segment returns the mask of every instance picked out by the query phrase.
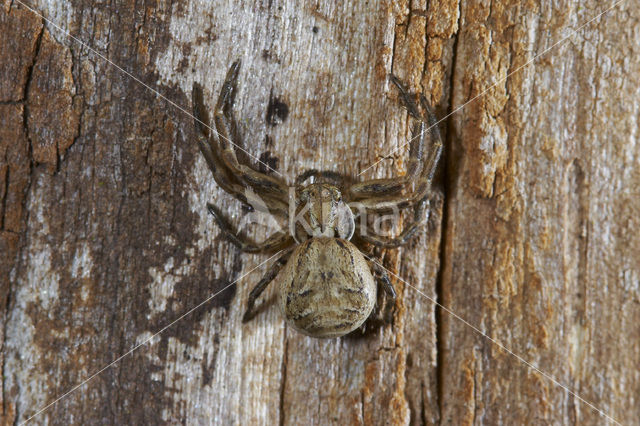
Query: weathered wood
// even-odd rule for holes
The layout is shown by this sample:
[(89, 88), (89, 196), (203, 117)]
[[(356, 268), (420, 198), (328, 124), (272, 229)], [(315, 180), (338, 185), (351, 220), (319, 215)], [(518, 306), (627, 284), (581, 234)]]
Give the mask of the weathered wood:
[[(2, 424), (20, 423), (157, 332), (164, 331), (34, 418), (37, 423), (430, 424), (604, 423), (607, 418), (431, 302), (436, 300), (624, 425), (639, 419), (640, 366), (640, 222), (638, 121), (640, 76), (639, 10), (628, 0), (578, 30), (610, 5), (592, 1), (394, 2), (321, 2), (310, 6), (284, 0), (250, 4), (227, 2), (38, 2), (30, 5), (175, 104), (171, 104), (16, 2), (5, 1), (0, 14), (0, 289), (2, 381)], [(237, 58), (243, 60), (235, 109), (245, 141), (240, 160), (257, 166), (259, 157), (289, 180), (312, 166), (355, 175), (377, 160), (383, 160), (357, 179), (402, 174), (406, 147), (393, 152), (410, 138), (411, 123), (387, 77), (391, 71), (415, 90), (424, 92), (440, 118), (455, 111), (441, 126), (448, 149), (436, 182), (434, 208), (427, 231), (402, 249), (379, 252), (386, 267), (402, 278), (393, 280), (399, 296), (392, 326), (371, 319), (367, 334), (317, 341), (285, 327), (269, 288), (262, 311), (251, 323), (240, 323), (249, 291), (267, 269), (266, 256), (243, 254), (223, 239), (205, 208), (213, 200), (252, 236), (262, 240), (269, 230), (249, 219), (257, 217), (217, 187), (195, 143), (190, 94), (194, 81), (205, 87), (205, 103), (212, 109), (228, 66)], [(274, 120), (267, 116), (276, 104), (289, 110)], [(185, 317), (180, 317), (219, 291), (215, 297)]]

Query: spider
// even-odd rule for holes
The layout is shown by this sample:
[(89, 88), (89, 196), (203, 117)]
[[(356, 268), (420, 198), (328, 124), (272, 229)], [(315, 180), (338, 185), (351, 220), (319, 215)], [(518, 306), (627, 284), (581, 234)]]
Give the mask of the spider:
[[(246, 191), (247, 187), (259, 194), (271, 213), (289, 219), (289, 232), (277, 232), (259, 244), (239, 234), (215, 205), (208, 203), (207, 208), (226, 238), (245, 253), (278, 252), (283, 253), (250, 293), (243, 323), (256, 315), (255, 302), (274, 279), (279, 287), (278, 305), (287, 323), (301, 333), (318, 338), (339, 337), (351, 332), (363, 325), (372, 312), (377, 299), (377, 289), (379, 284), (395, 304), (396, 293), (384, 269), (365, 254), (367, 244), (386, 248), (397, 247), (406, 243), (426, 220), (429, 210), (429, 191), (443, 146), (434, 114), (424, 96), (419, 97), (422, 114), (405, 86), (394, 76), (389, 77), (399, 91), (402, 104), (418, 122), (412, 132), (417, 135), (411, 140), (406, 174), (401, 177), (377, 179), (356, 183), (336, 172), (311, 169), (298, 176), (291, 188), (282, 180), (239, 163), (232, 145), (241, 145), (238, 128), (232, 112), (240, 65), (236, 60), (228, 71), (214, 111), (214, 121), (217, 134), (209, 133), (208, 116), (204, 106), (201, 86), (194, 83), (192, 95), (195, 126), (199, 133), (198, 144), (217, 185), (249, 207)], [(397, 237), (391, 238), (379, 236), (367, 231), (369, 225), (361, 218), (361, 228), (356, 232), (354, 205), (366, 213), (380, 214), (398, 209), (414, 208), (414, 219)], [(430, 150), (425, 149), (426, 130), (431, 130), (433, 135)]]

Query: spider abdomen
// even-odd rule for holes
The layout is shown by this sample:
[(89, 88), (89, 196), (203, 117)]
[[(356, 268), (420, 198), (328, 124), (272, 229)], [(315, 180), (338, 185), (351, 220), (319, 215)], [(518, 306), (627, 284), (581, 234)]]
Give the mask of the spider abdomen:
[(318, 237), (309, 239), (295, 249), (287, 263), (281, 272), (279, 280), (280, 284), (279, 294), (281, 310), (288, 323), (298, 331), (313, 337), (336, 337), (344, 335), (359, 327), (369, 316), (376, 302), (376, 284), (366, 261), (358, 249), (349, 241), (337, 238)]

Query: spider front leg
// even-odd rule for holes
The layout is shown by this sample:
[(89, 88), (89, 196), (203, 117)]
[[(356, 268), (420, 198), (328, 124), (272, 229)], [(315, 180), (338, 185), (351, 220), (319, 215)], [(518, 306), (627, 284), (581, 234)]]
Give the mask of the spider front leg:
[(437, 125), (437, 122), (424, 96), (421, 96), (421, 102), (429, 118), (430, 127), (433, 131), (433, 139), (431, 148), (425, 159), (421, 175), (416, 180), (415, 189), (407, 194), (398, 195), (389, 197), (378, 197), (359, 200), (363, 207), (369, 211), (378, 212), (388, 212), (398, 208), (404, 208), (409, 207), (424, 200), (430, 190), (432, 181), (443, 149), (443, 145)]
[(192, 93), (192, 103), (194, 122), (197, 133), (197, 143), (202, 154), (216, 182), (223, 190), (239, 199), (244, 205), (251, 207), (244, 192), (245, 188), (241, 185), (229, 171), (219, 157), (212, 140), (212, 136), (209, 131), (210, 127), (208, 114), (204, 106), (202, 86), (194, 82)]
[[(255, 207), (250, 198), (251, 194), (243, 180), (238, 181), (238, 176), (231, 171), (220, 157), (220, 149), (214, 140), (215, 138), (210, 132), (209, 117), (204, 104), (202, 87), (198, 84), (194, 82), (192, 94), (192, 102), (194, 122), (198, 135), (197, 143), (217, 184), (224, 190), (238, 199), (244, 204), (250, 208)], [(271, 212), (285, 216), (288, 214), (288, 204), (277, 197), (270, 197), (269, 194), (261, 193), (265, 201), (261, 204), (268, 203)]]
[[(423, 159), (425, 142), (429, 129), (427, 122), (436, 122), (435, 120), (425, 119), (414, 102), (413, 97), (397, 77), (391, 75), (390, 79), (395, 84), (399, 91), (401, 104), (406, 108), (410, 115), (420, 122), (413, 127), (412, 135), (407, 163), (407, 172), (403, 177), (377, 179), (355, 184), (349, 188), (349, 192), (352, 199), (356, 199), (389, 195), (399, 192), (415, 179), (419, 177), (423, 169)], [(427, 104), (426, 111), (433, 117), (430, 109)]]
[(258, 313), (255, 309), (255, 302), (277, 275), (282, 268), (286, 263), (291, 253), (291, 250), (289, 250), (281, 256), (271, 267), (250, 293), (247, 304), (247, 308), (243, 317), (242, 321), (247, 322), (253, 318)]
[(210, 203), (207, 203), (208, 210), (227, 239), (241, 250), (248, 253), (271, 252), (292, 244), (294, 240), (289, 234), (280, 232), (274, 234), (261, 243), (256, 243), (238, 235), (238, 231), (232, 226), (217, 207)]
[(272, 195), (281, 201), (286, 202), (288, 194), (287, 186), (280, 179), (264, 174), (244, 165), (240, 164), (237, 159), (233, 144), (238, 144), (239, 138), (239, 134), (238, 127), (232, 112), (233, 105), (237, 88), (237, 82), (240, 66), (240, 61), (237, 61), (232, 64), (227, 74), (217, 102), (214, 114), (214, 120), (219, 134), (217, 139), (221, 150), (221, 159), (232, 172), (249, 185), (255, 188)]
[[(358, 200), (362, 207), (374, 212), (388, 212), (398, 208), (410, 207), (422, 201), (427, 195), (443, 149), (443, 145), (435, 116), (425, 97), (420, 95), (420, 103), (424, 112), (423, 116), (418, 116), (417, 108), (404, 87), (397, 78), (392, 76), (392, 80), (398, 87), (401, 92), (401, 97), (404, 101), (411, 115), (416, 116), (421, 120), (422, 129), (417, 137), (413, 137), (411, 141), (410, 157), (408, 171), (405, 177), (390, 179), (378, 179), (354, 185), (350, 190), (350, 195)], [(427, 130), (431, 130), (432, 142), (429, 151), (423, 156), (423, 141), (413, 145), (425, 135)], [(413, 190), (405, 194), (388, 196), (392, 193), (408, 187), (413, 182), (415, 182)], [(392, 186), (395, 182), (398, 188)], [(364, 194), (368, 198), (363, 198)]]

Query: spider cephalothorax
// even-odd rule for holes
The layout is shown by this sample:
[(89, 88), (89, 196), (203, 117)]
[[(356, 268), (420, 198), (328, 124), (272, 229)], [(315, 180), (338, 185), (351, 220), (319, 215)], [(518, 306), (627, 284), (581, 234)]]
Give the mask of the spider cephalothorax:
[(348, 240), (352, 238), (355, 228), (355, 222), (353, 213), (348, 205), (343, 201), (340, 190), (335, 186), (324, 183), (314, 183), (301, 188), (299, 199), (295, 201), (296, 209), (296, 215), (290, 219), (290, 229), (298, 242), (317, 237), (337, 237)]
[[(385, 272), (378, 263), (363, 256), (366, 244), (383, 247), (397, 247), (407, 242), (424, 222), (428, 214), (428, 199), (430, 186), (442, 149), (442, 145), (435, 119), (424, 96), (420, 97), (421, 113), (413, 98), (395, 77), (390, 77), (400, 91), (401, 98), (410, 115), (420, 121), (413, 132), (418, 135), (411, 140), (406, 175), (397, 178), (377, 179), (354, 184), (336, 172), (311, 170), (300, 175), (292, 188), (276, 177), (262, 173), (238, 162), (233, 146), (239, 144), (239, 132), (231, 110), (236, 90), (240, 62), (235, 62), (227, 74), (214, 114), (217, 135), (209, 134), (207, 115), (203, 105), (201, 87), (194, 85), (193, 102), (196, 127), (200, 130), (199, 147), (220, 187), (249, 206), (246, 188), (259, 194), (270, 213), (289, 220), (289, 232), (277, 232), (262, 243), (255, 243), (239, 235), (216, 206), (208, 204), (208, 208), (223, 232), (230, 241), (244, 251), (252, 253), (282, 251), (281, 256), (251, 292), (244, 320), (250, 320), (255, 314), (255, 301), (275, 278), (279, 287), (279, 305), (287, 323), (302, 333), (315, 337), (338, 337), (353, 331), (365, 322), (375, 306), (377, 294), (376, 279), (391, 298), (395, 300), (395, 292)], [(391, 238), (378, 235), (368, 228), (366, 215), (412, 207), (415, 219), (397, 237)], [(425, 141), (429, 133), (433, 136), (430, 150), (425, 153)], [(354, 209), (360, 216), (360, 226), (356, 227)], [(303, 185), (309, 177), (320, 181)]]

